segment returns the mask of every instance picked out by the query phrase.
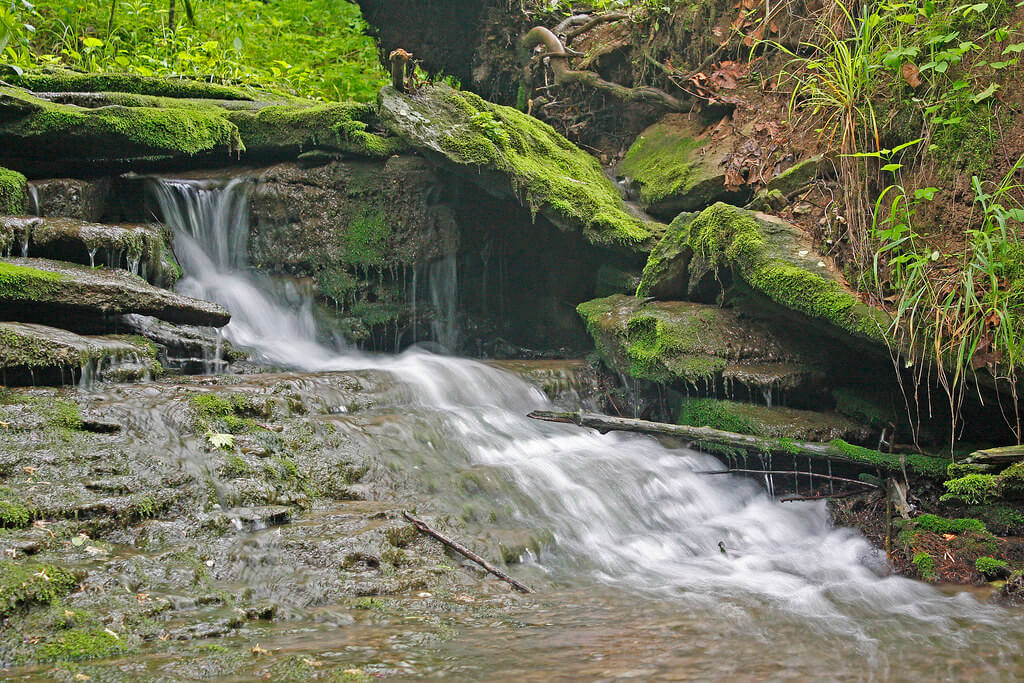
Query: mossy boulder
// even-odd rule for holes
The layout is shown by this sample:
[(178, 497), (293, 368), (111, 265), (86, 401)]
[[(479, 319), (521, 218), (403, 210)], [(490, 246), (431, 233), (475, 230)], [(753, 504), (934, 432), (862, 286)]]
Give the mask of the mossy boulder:
[(649, 247), (663, 227), (632, 215), (613, 184), (604, 174), (598, 162), (544, 123), (515, 109), (492, 104), (471, 93), (458, 91), (438, 83), (407, 94), (386, 86), (379, 95), (380, 115), (385, 125), (416, 149), (475, 183), (486, 192), (501, 198), (514, 197), (532, 211), (541, 213), (560, 228), (580, 231), (593, 244), (624, 246), (634, 249)]
[(80, 265), (41, 259), (0, 259), (0, 319), (56, 325), (78, 331), (90, 332), (110, 325), (109, 317), (127, 313), (138, 313), (154, 316), (170, 322), (199, 325), (224, 326), (231, 316), (219, 305), (187, 297), (150, 285), (140, 277), (121, 270), (95, 269)]
[(663, 218), (670, 219), (683, 211), (700, 210), (718, 201), (738, 201), (750, 195), (745, 189), (727, 187), (726, 176), (723, 164), (732, 147), (726, 141), (712, 139), (699, 121), (682, 114), (670, 114), (641, 133), (625, 155), (618, 168), (618, 172), (638, 194), (641, 203), (650, 214)]
[(0, 214), (21, 214), (27, 209), (27, 179), (20, 173), (4, 168), (0, 168)]
[(162, 369), (156, 359), (157, 349), (153, 344), (142, 338), (120, 335), (85, 337), (60, 329), (41, 325), (5, 322), (0, 324), (0, 373), (7, 386), (30, 384), (57, 384), (77, 381), (86, 366), (93, 368), (98, 379), (138, 379), (159, 375)]
[(882, 349), (890, 320), (884, 312), (861, 302), (832, 264), (814, 250), (809, 238), (798, 228), (778, 218), (718, 203), (693, 216), (682, 216), (672, 223), (667, 234), (651, 253), (636, 295), (703, 299), (730, 279), (742, 281), (747, 287), (785, 309), (798, 314), (826, 333), (867, 343), (873, 349)]
[[(731, 378), (756, 394), (778, 382), (787, 382), (789, 388), (808, 388), (822, 378), (816, 359), (773, 334), (758, 321), (741, 319), (735, 311), (691, 302), (653, 302), (623, 295), (614, 295), (580, 304), (576, 310), (584, 320), (603, 361), (616, 371), (642, 380), (684, 387), (690, 385), (713, 386)], [(759, 372), (744, 377), (743, 370), (748, 365), (759, 366)], [(776, 374), (768, 373), (764, 366), (776, 368)]]
[(838, 439), (863, 444), (873, 435), (870, 428), (833, 412), (816, 412), (783, 407), (773, 407), (733, 401), (703, 398), (699, 399), (683, 399), (677, 419), (678, 424), (694, 426), (707, 426), (721, 430), (764, 437), (823, 442)]
[(235, 87), (181, 78), (148, 77), (129, 73), (87, 73), (55, 68), (46, 70), (6, 75), (5, 80), (9, 84), (40, 93), (73, 92), (77, 93), (114, 92), (177, 98), (236, 100), (242, 101), (254, 99), (253, 94)]

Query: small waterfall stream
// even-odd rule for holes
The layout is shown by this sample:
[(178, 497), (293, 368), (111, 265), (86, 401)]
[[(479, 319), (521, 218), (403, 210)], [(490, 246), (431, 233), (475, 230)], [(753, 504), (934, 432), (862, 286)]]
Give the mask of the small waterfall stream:
[[(186, 294), (218, 301), (233, 313), (226, 337), (270, 364), (310, 372), (374, 368), (392, 374), (410, 411), (432, 415), (445, 439), (432, 466), (441, 469), (465, 462), (503, 469), (518, 489), (513, 516), (524, 525), (551, 530), (554, 548), (535, 561), (555, 585), (581, 587), (594, 596), (594, 586), (604, 586), (609, 599), (585, 610), (626, 610), (632, 619), (648, 610), (674, 614), (696, 638), (731, 639), (747, 653), (755, 642), (776, 653), (778, 668), (763, 669), (767, 678), (780, 677), (788, 639), (831, 653), (840, 648), (884, 678), (908, 652), (938, 652), (1001, 642), (1007, 629), (1020, 631), (1020, 621), (963, 593), (949, 597), (926, 585), (887, 574), (884, 559), (855, 531), (831, 528), (824, 502), (779, 504), (749, 479), (696, 475), (717, 465), (711, 457), (687, 450), (670, 450), (651, 438), (594, 432), (527, 419), (527, 412), (549, 406), (543, 394), (515, 376), (474, 361), (431, 354), (415, 348), (398, 355), (371, 355), (319, 343), (310, 301), (286, 303), (272, 281), (246, 267), (249, 181), (235, 180), (220, 188), (193, 181), (159, 180), (151, 186), (164, 220), (176, 230), (175, 249), (187, 276), (178, 287)], [(429, 279), (435, 308), (454, 297), (455, 262), (441, 261)], [(437, 506), (459, 509), (458, 492), (454, 488), (437, 495)], [(442, 344), (455, 334), (454, 322), (445, 322)], [(1014, 657), (1011, 644), (1004, 658)]]

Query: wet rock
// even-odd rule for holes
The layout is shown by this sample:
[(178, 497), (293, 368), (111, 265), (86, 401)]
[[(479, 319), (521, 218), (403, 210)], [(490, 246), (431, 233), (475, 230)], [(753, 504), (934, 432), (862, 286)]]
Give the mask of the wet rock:
[(170, 322), (198, 325), (224, 326), (231, 316), (219, 305), (183, 296), (152, 286), (139, 277), (124, 271), (100, 269), (43, 259), (0, 259), (0, 276), (4, 285), (0, 290), (0, 317), (9, 320), (64, 325), (75, 331), (89, 331), (111, 327), (109, 317), (130, 313), (137, 313), (154, 316)]
[[(94, 337), (84, 337), (68, 331), (36, 324), (16, 323), (0, 323), (0, 368), (6, 385), (59, 384), (78, 382), (85, 373), (89, 378), (125, 380), (159, 375), (161, 368), (156, 359), (156, 349), (144, 340), (117, 335)], [(95, 421), (96, 432), (108, 429)]]
[(671, 114), (644, 131), (631, 146), (618, 168), (619, 175), (625, 178), (648, 212), (661, 218), (671, 219), (682, 211), (700, 210), (718, 201), (744, 201), (750, 190), (728, 186), (723, 163), (732, 150), (732, 141), (712, 136), (697, 119), (681, 114)]
[(215, 528), (234, 528), (238, 530), (253, 531), (282, 525), (290, 522), (293, 514), (293, 509), (285, 506), (259, 506), (234, 508), (214, 515), (210, 522)]
[(706, 399), (689, 399), (682, 402), (677, 423), (696, 427), (706, 426), (727, 431), (772, 438), (824, 442), (840, 439), (853, 443), (864, 444), (872, 438), (873, 432), (870, 428), (833, 412), (815, 412), (784, 407), (772, 407), (726, 400)]
[(120, 318), (120, 324), (129, 330), (150, 340), (158, 345), (158, 359), (166, 369), (180, 370), (183, 374), (211, 374), (225, 371), (230, 366), (248, 358), (248, 354), (235, 348), (212, 328), (167, 323), (153, 317), (136, 314), (126, 314)]
[(30, 210), (38, 216), (71, 218), (94, 222), (99, 221), (105, 212), (107, 199), (110, 191), (110, 178), (102, 178), (98, 180), (87, 180), (68, 178), (57, 178), (29, 182)]
[[(780, 377), (786, 377), (793, 388), (808, 390), (820, 375), (821, 360), (812, 349), (804, 349), (781, 337), (756, 320), (742, 319), (735, 311), (691, 302), (659, 302), (621, 295), (613, 295), (581, 304), (577, 309), (585, 321), (603, 361), (618, 372), (648, 381), (681, 387), (696, 386), (710, 388), (721, 385), (725, 372), (738, 384), (753, 392), (760, 391), (762, 382), (773, 383)], [(743, 365), (759, 366), (759, 371), (744, 375), (740, 370)]]

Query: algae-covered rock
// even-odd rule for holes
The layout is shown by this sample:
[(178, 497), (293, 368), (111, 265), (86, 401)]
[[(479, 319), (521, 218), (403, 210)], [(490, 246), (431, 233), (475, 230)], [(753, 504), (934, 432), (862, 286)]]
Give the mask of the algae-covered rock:
[(86, 221), (99, 221), (105, 212), (110, 189), (110, 182), (108, 178), (89, 180), (70, 178), (54, 178), (29, 182), (31, 199), (29, 207), (37, 216), (73, 218)]
[[(754, 320), (741, 320), (734, 311), (690, 302), (652, 302), (620, 294), (581, 303), (577, 309), (585, 321), (603, 360), (616, 371), (641, 379), (663, 384), (689, 385), (699, 383), (717, 383), (729, 371), (739, 384), (744, 380), (738, 369), (746, 364), (774, 366), (779, 369), (779, 378), (794, 373), (806, 373), (808, 380), (821, 375), (813, 370), (815, 362)], [(751, 377), (765, 377), (764, 368)], [(762, 388), (757, 382), (747, 387)], [(793, 381), (791, 389), (800, 383)]]
[(885, 342), (889, 321), (884, 312), (861, 302), (832, 265), (815, 251), (809, 239), (801, 230), (777, 218), (718, 203), (696, 215), (675, 221), (666, 235), (651, 253), (637, 292), (638, 296), (656, 295), (671, 298), (705, 298), (708, 282), (723, 279), (724, 272), (742, 281), (751, 289), (784, 308), (799, 313), (822, 326), (824, 331), (879, 345)]
[(25, 211), (27, 204), (27, 179), (20, 173), (4, 168), (0, 168), (0, 214), (19, 214)]
[(647, 129), (637, 138), (624, 157), (618, 170), (638, 193), (641, 203), (648, 212), (659, 217), (670, 218), (683, 211), (699, 210), (721, 200), (730, 201), (742, 197), (744, 192), (736, 188), (727, 188), (723, 163), (731, 147), (721, 141), (709, 142), (700, 123), (684, 115), (672, 113)]
[(129, 313), (138, 313), (184, 324), (221, 326), (228, 324), (231, 315), (219, 305), (183, 296), (151, 285), (141, 278), (125, 271), (91, 268), (74, 264), (31, 258), (0, 259), (0, 315), (3, 319), (61, 325), (80, 332), (106, 328), (105, 317)]
[(631, 215), (614, 185), (604, 175), (597, 161), (545, 124), (515, 109), (492, 104), (471, 93), (457, 91), (445, 85), (438, 84), (424, 87), (408, 95), (386, 86), (379, 95), (380, 115), (386, 126), (419, 150), (460, 173), (496, 197), (514, 197), (533, 211), (538, 211), (562, 229), (580, 230), (594, 244), (638, 247), (649, 243), (661, 227)]
[(162, 369), (156, 359), (156, 348), (145, 339), (120, 335), (84, 337), (62, 329), (26, 323), (0, 323), (0, 369), (5, 385), (42, 384), (58, 384), (67, 381), (76, 381), (87, 366), (101, 379), (133, 379), (158, 375)]
[(823, 442), (839, 439), (855, 443), (865, 443), (872, 435), (872, 430), (866, 426), (833, 412), (816, 412), (785, 407), (770, 407), (756, 404), (706, 398), (686, 399), (682, 402), (677, 421), (679, 425), (706, 426), (721, 430), (764, 437)]

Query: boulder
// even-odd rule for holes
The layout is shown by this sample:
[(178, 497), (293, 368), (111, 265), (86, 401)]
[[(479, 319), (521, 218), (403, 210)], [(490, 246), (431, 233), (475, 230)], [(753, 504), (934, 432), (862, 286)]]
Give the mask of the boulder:
[(0, 319), (53, 324), (84, 332), (108, 329), (110, 324), (106, 317), (130, 313), (150, 315), (172, 322), (197, 325), (222, 326), (228, 324), (230, 314), (217, 304), (190, 298), (150, 285), (140, 277), (122, 270), (92, 269), (87, 266), (34, 258), (0, 258)]
[(739, 283), (786, 311), (812, 324), (821, 331), (845, 341), (863, 342), (873, 351), (883, 350), (890, 323), (884, 312), (860, 301), (832, 263), (815, 250), (809, 237), (798, 228), (778, 218), (719, 203), (695, 215), (685, 214), (673, 221), (666, 235), (652, 252), (646, 265), (637, 295), (674, 299), (716, 300), (721, 297), (722, 283)]
[(664, 226), (643, 220), (630, 213), (616, 187), (604, 174), (596, 160), (559, 134), (550, 126), (518, 110), (490, 103), (471, 93), (457, 91), (442, 83), (422, 87), (412, 93), (403, 93), (386, 86), (379, 95), (380, 116), (385, 126), (428, 157), (472, 182), (495, 197), (515, 199), (534, 212), (539, 212), (560, 228), (580, 232), (593, 244), (622, 246), (634, 249), (647, 249)]
[(162, 369), (156, 358), (156, 347), (143, 338), (115, 335), (86, 337), (61, 329), (35, 324), (2, 322), (0, 326), (0, 371), (5, 386), (73, 383), (81, 380), (84, 375), (88, 379), (134, 380), (159, 375)]
[(733, 392), (742, 387), (752, 396), (776, 389), (812, 391), (824, 380), (823, 361), (813, 349), (800, 348), (790, 340), (774, 334), (758, 320), (742, 319), (735, 311), (692, 302), (658, 302), (622, 295), (613, 295), (580, 304), (577, 310), (584, 320), (603, 361), (617, 372), (640, 379), (681, 388), (696, 387), (712, 389), (731, 383)]
[(78, 219), (86, 221), (100, 221), (106, 209), (106, 204), (110, 191), (110, 178), (103, 178), (96, 180), (87, 180), (68, 178), (49, 179), (29, 182), (29, 208), (35, 215), (45, 217), (61, 217)]
[(732, 148), (728, 141), (710, 140), (710, 134), (699, 121), (683, 114), (670, 114), (645, 130), (632, 145), (619, 165), (618, 173), (639, 197), (641, 203), (648, 212), (660, 218), (670, 219), (683, 211), (700, 210), (718, 201), (736, 201), (749, 195), (748, 189), (728, 187), (724, 164)]

